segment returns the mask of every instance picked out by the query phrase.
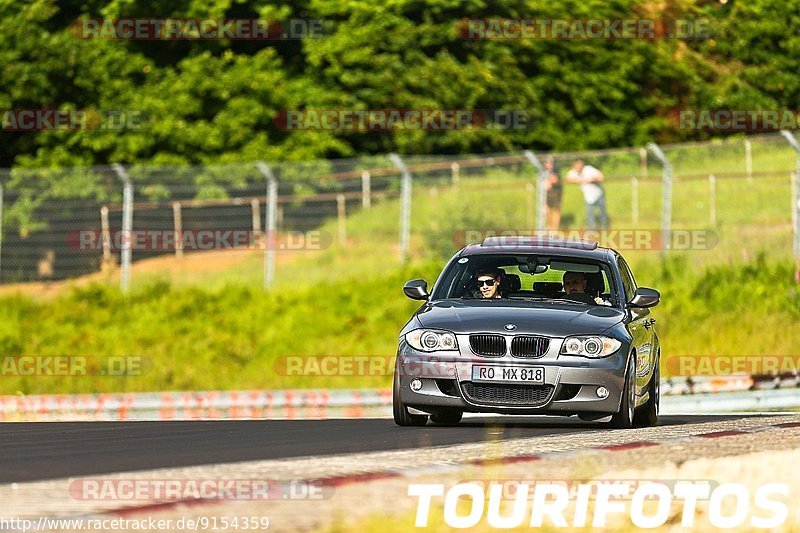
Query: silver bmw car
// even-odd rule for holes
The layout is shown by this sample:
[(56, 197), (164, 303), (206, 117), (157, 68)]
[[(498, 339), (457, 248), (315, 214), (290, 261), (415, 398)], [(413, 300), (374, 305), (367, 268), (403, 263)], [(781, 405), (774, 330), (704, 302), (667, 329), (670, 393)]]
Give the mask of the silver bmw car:
[(638, 287), (624, 258), (615, 250), (599, 247), (596, 242), (530, 238), (493, 237), (459, 250), (445, 267), (429, 293), (425, 280), (411, 280), (404, 285), (405, 296), (424, 302), (400, 332), (393, 384), (393, 415), (399, 426), (419, 426), (428, 423), (457, 424), (465, 412), (578, 416), (582, 419), (604, 421), (617, 428), (657, 424), (659, 405), (660, 345), (650, 308), (658, 304), (661, 296), (655, 289)]

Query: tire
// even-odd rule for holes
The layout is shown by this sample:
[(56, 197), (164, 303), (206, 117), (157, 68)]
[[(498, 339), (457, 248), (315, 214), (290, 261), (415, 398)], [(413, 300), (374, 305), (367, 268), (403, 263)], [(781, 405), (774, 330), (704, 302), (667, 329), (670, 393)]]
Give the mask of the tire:
[(618, 429), (627, 429), (633, 427), (635, 412), (635, 367), (634, 362), (636, 358), (635, 354), (630, 354), (625, 376), (625, 380), (619, 412), (612, 416), (609, 426)]
[(393, 414), (394, 422), (399, 426), (425, 426), (428, 419), (428, 415), (420, 415), (412, 414), (408, 411), (408, 407), (401, 401), (400, 394), (400, 382), (398, 369), (396, 365), (394, 374), (393, 385)]
[(655, 369), (648, 386), (649, 397), (647, 402), (642, 406), (636, 410), (635, 419), (636, 426), (641, 427), (649, 427), (656, 426), (658, 422), (658, 418), (660, 401), (660, 352), (656, 359)]
[(463, 411), (456, 409), (447, 409), (449, 410), (439, 412), (431, 415), (430, 418), (432, 422), (437, 424), (444, 425), (454, 425), (458, 424), (461, 420), (463, 415)]

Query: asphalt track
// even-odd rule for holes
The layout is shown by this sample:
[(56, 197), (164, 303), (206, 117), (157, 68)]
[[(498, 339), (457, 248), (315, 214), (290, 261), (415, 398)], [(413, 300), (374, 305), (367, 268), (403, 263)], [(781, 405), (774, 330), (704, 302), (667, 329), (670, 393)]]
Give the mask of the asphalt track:
[[(23, 482), (76, 476), (244, 461), (282, 459), (326, 455), (409, 449), (514, 438), (603, 431), (599, 424), (583, 422), (575, 418), (528, 418), (493, 417), (466, 419), (456, 427), (428, 426), (421, 428), (399, 428), (389, 419), (277, 420), (252, 421), (101, 422), (0, 423), (0, 483)], [(731, 415), (686, 415), (682, 416), (662, 416), (659, 425), (670, 426), (742, 417)]]

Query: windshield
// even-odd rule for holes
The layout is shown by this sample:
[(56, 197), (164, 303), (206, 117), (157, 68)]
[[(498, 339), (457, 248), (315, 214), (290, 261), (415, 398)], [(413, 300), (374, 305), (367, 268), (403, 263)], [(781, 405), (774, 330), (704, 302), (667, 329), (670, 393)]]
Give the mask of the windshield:
[(548, 301), (568, 301), (591, 305), (602, 305), (620, 307), (610, 266), (606, 263), (571, 257), (548, 256), (529, 254), (509, 255), (479, 255), (462, 257), (449, 267), (433, 295), (433, 299), (479, 299), (492, 298), (525, 299)]

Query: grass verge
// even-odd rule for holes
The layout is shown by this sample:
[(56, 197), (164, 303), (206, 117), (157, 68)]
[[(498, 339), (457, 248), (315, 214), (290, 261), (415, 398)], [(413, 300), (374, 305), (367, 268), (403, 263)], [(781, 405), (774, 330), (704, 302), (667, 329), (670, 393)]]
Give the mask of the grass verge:
[[(215, 288), (177, 287), (161, 280), (135, 290), (127, 297), (106, 285), (89, 285), (45, 301), (19, 295), (0, 298), (0, 354), (49, 356), (70, 355), (95, 356), (100, 363), (110, 356), (141, 356), (145, 362), (140, 376), (16, 376), (4, 371), (0, 387), (1, 394), (63, 393), (172, 390), (389, 387), (391, 376), (289, 376), (275, 363), (284, 355), (359, 355), (392, 356), (396, 349), (397, 334), (418, 304), (402, 296), (401, 286), (408, 278), (421, 277), (433, 282), (443, 262), (433, 260), (387, 269), (379, 274), (341, 276), (332, 281), (263, 293), (261, 289), (235, 284)], [(684, 257), (638, 265), (636, 272), (638, 284), (661, 289), (663, 303), (655, 309), (663, 355), (796, 355), (800, 342), (800, 288), (792, 280), (792, 262), (770, 262), (761, 256), (745, 264), (698, 267)]]

